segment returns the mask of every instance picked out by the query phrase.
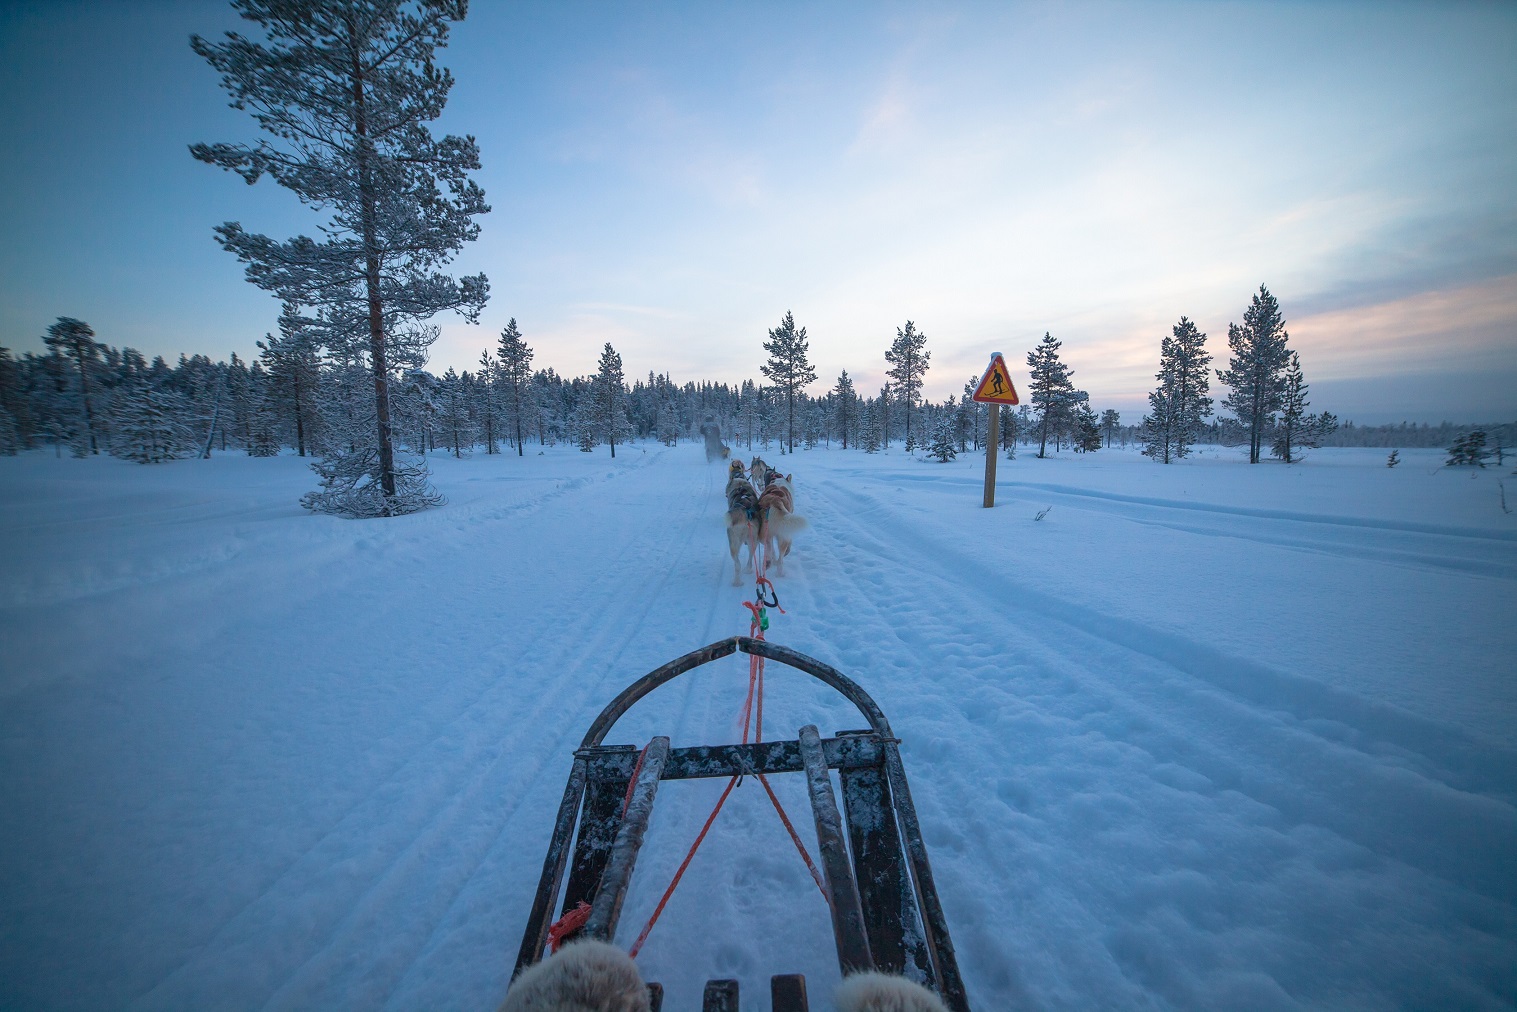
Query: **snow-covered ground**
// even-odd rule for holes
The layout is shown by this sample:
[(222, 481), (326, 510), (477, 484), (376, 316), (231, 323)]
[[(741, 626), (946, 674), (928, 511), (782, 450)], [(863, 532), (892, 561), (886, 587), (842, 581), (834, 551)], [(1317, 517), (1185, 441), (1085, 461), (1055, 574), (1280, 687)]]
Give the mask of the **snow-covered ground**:
[[(997, 508), (980, 508), (981, 458), (925, 463), (896, 450), (887, 455), (817, 450), (782, 459), (809, 525), (790, 560), (771, 637), (840, 667), (876, 696), (898, 732), (951, 930), (975, 1008), (1498, 1008), (1517, 1004), (1517, 518), (1500, 509), (1501, 471), (1440, 470), (1441, 453), (1408, 450), (1393, 471), (1381, 451), (1317, 450), (1303, 466), (1245, 465), (1228, 449), (1165, 468), (1126, 452), (1001, 462)], [(720, 518), (723, 469), (685, 446), (434, 459), (447, 507), (392, 521), (348, 522), (304, 513), (295, 500), (315, 482), (301, 459), (226, 456), (154, 466), (33, 454), (0, 461), (0, 1006), (8, 1008), (492, 1008), (504, 993), (573, 749), (593, 715), (624, 685), (669, 658), (746, 629), (745, 587), (732, 588)], [(823, 999), (837, 979), (826, 909), (760, 791), (746, 785), (735, 793), (638, 961), (678, 1009), (695, 1007), (706, 977), (740, 977), (746, 1008), (766, 1008), (769, 974), (803, 971)], [(665, 732), (679, 745), (733, 740), (747, 664), (733, 657), (669, 685), (633, 710), (610, 740), (637, 744)], [(638, 930), (723, 784), (699, 780), (664, 789), (622, 922), (624, 944)], [(860, 726), (848, 703), (797, 673), (771, 666), (765, 723), (772, 733)], [(806, 812), (795, 777), (776, 778), (793, 812)]]

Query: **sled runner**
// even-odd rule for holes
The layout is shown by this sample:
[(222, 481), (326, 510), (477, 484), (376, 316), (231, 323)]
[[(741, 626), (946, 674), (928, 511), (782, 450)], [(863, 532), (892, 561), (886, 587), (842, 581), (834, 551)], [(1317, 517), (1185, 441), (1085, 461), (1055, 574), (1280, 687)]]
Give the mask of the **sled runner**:
[[(881, 709), (860, 686), (827, 664), (760, 638), (738, 636), (718, 641), (661, 666), (628, 686), (596, 717), (575, 754), (513, 976), (543, 958), (556, 917), (589, 907), (587, 919), (568, 936), (583, 935), (612, 941), (661, 780), (802, 773), (806, 778), (821, 869), (818, 879), (830, 908), (839, 964), (844, 975), (869, 970), (908, 975), (936, 991), (951, 1010), (968, 1012), (967, 1001), (895, 738)], [(637, 701), (678, 676), (738, 651), (786, 664), (829, 685), (856, 705), (870, 727), (822, 738), (814, 724), (801, 728), (793, 740), (672, 748), (667, 737), (655, 737), (647, 747), (602, 744), (611, 727)], [(807, 1012), (804, 977), (792, 974), (771, 978), (774, 1012)], [(707, 981), (703, 1009), (710, 1012), (739, 1009), (736, 980)], [(655, 1012), (663, 1000), (660, 986), (649, 984)], [(836, 770), (843, 795), (840, 813), (831, 772)]]

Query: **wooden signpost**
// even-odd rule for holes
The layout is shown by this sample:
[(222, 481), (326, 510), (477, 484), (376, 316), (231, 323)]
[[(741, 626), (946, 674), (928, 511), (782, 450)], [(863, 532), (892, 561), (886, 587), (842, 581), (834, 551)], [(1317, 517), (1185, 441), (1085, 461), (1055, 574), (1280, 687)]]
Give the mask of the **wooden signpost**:
[(1001, 353), (995, 351), (991, 357), (990, 362), (972, 396), (973, 401), (989, 404), (984, 495), (983, 506), (990, 509), (994, 504), (995, 477), (999, 437), (999, 408), (1002, 403), (1012, 407), (1020, 402)]

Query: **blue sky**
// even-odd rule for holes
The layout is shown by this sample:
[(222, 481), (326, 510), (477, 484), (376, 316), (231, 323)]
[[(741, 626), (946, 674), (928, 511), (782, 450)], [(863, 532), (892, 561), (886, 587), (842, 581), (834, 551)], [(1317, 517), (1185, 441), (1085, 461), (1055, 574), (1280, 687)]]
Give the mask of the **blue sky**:
[[(477, 176), (494, 208), (456, 270), (489, 274), (493, 296), (479, 327), (444, 316), (432, 368), (469, 368), (512, 316), (537, 351), (537, 363), (571, 375), (589, 372), (609, 339), (632, 374), (733, 381), (758, 377), (765, 333), (790, 309), (809, 331), (819, 393), (844, 368), (869, 392), (883, 382), (883, 349), (908, 318), (929, 335), (928, 395), (945, 398), (1000, 349), (1015, 368), (1045, 330), (1053, 333), (1094, 405), (1140, 414), (1163, 336), (1182, 314), (1197, 321), (1222, 365), (1227, 330), (1262, 282), (1280, 299), (1317, 407), (1362, 421), (1517, 418), (1517, 6), (1422, 4), (523, 4), (477, 1), (442, 59), (459, 81), (440, 129), (476, 135), (486, 164)], [(187, 37), (237, 26), (223, 3), (117, 2), (0, 4), (0, 221), (0, 345), (29, 351), (57, 315), (86, 318), (104, 341), (174, 358), (182, 351), (250, 355), (278, 311), (210, 237), (225, 219), (277, 236), (313, 231), (318, 217), (268, 181), (253, 187), (188, 157), (190, 142), (253, 139), (252, 121), (226, 107), (215, 77), (189, 50)]]

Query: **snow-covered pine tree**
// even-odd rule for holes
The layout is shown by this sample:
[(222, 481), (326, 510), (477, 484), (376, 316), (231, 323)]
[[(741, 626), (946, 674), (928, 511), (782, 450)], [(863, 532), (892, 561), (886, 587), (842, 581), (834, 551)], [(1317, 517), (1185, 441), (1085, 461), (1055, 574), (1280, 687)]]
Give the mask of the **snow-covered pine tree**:
[(315, 393), (319, 380), (317, 346), (306, 320), (300, 317), (297, 307), (286, 305), (279, 320), (280, 338), (267, 333), (264, 340), (257, 343), (270, 378), (271, 392), (276, 406), (287, 414), (291, 420), (298, 456), (306, 457), (308, 442), (314, 435), (314, 424), (319, 417), (315, 409)]
[(12, 355), (8, 348), (0, 346), (0, 455), (14, 455), (29, 447), (34, 425), (28, 407), (21, 365)]
[(1110, 448), (1115, 432), (1120, 426), (1120, 413), (1113, 409), (1107, 409), (1102, 412), (1100, 419), (1100, 424), (1103, 434), (1105, 447)]
[(666, 399), (659, 409), (656, 422), (658, 440), (666, 446), (673, 447), (678, 441), (678, 427), (673, 403)]
[(768, 331), (768, 338), (763, 345), (770, 358), (761, 367), (763, 374), (774, 383), (777, 389), (783, 391), (786, 408), (786, 435), (784, 441), (791, 453), (795, 449), (795, 403), (797, 396), (805, 386), (816, 380), (817, 374), (808, 359), (809, 343), (805, 327), (797, 328), (791, 312), (787, 312), (779, 326)]
[(464, 450), (472, 448), (475, 434), (468, 409), (468, 399), (465, 393), (463, 378), (450, 367), (441, 379), (438, 425), (445, 445), (456, 458), (461, 458)]
[(1476, 466), (1482, 468), (1486, 466), (1485, 461), (1490, 452), (1486, 449), (1487, 433), (1483, 430), (1473, 430), (1458, 437), (1448, 449), (1447, 466)]
[(1097, 416), (1089, 403), (1088, 394), (1080, 390), (1074, 411), (1074, 423), (1072, 429), (1072, 442), (1077, 452), (1092, 452), (1101, 449), (1101, 438)]
[(235, 108), (250, 110), (268, 136), (257, 144), (195, 144), (193, 157), (236, 173), (251, 185), (266, 173), (310, 206), (330, 211), (321, 242), (302, 235), (282, 242), (246, 231), (235, 221), (215, 229), (221, 245), (245, 263), (248, 280), (294, 305), (312, 307), (345, 342), (362, 342), (370, 379), (372, 432), (348, 451), (352, 460), (327, 460), (317, 469), (324, 487), (301, 498), (306, 508), (352, 517), (393, 516), (441, 502), (428, 487), (424, 460), (396, 463), (389, 391), (397, 361), (391, 345), (403, 325), (452, 308), (474, 322), (489, 295), (484, 274), (457, 280), (437, 270), (479, 233), (473, 218), (488, 211), (482, 190), (467, 175), (480, 166), (473, 137), (432, 137), (427, 124), (442, 114), (454, 78), (433, 59), (466, 7), (465, 3), (426, 0), (233, 0), (240, 16), (262, 28), (262, 40), (231, 33), (219, 44), (193, 35), (192, 48), (218, 71)]
[(90, 378), (100, 364), (103, 345), (95, 340), (94, 331), (86, 322), (70, 317), (60, 317), (48, 329), (42, 340), (51, 352), (70, 363), (77, 386), (74, 397), (66, 398), (78, 404), (81, 411), (80, 442), (74, 446), (75, 456), (82, 456), (99, 453), (94, 407), (92, 401)]
[(1039, 458), (1046, 457), (1046, 446), (1051, 427), (1057, 439), (1063, 414), (1071, 408), (1073, 395), (1072, 372), (1061, 360), (1058, 353), (1062, 343), (1046, 332), (1038, 346), (1026, 356), (1030, 372), (1029, 402), (1040, 411), (1040, 443)]
[(271, 457), (279, 455), (282, 448), (280, 433), (280, 411), (270, 388), (266, 380), (251, 413), (249, 439), (247, 447), (248, 455), (256, 457)]
[(1278, 303), (1262, 284), (1244, 317), (1243, 325), (1229, 324), (1229, 348), (1231, 353), (1228, 370), (1217, 370), (1218, 379), (1232, 389), (1222, 406), (1234, 413), (1240, 425), (1247, 430), (1250, 449), (1250, 463), (1260, 463), (1264, 436), (1276, 410), (1280, 409), (1283, 384), (1282, 374), (1287, 364), (1287, 333)]
[(1280, 400), (1280, 416), (1274, 428), (1271, 450), (1273, 455), (1288, 464), (1298, 462), (1301, 458), (1297, 452), (1306, 442), (1310, 441), (1313, 419), (1306, 414), (1308, 385), (1304, 381), (1298, 354), (1292, 351), (1283, 377)]
[(609, 444), (611, 456), (615, 457), (617, 440), (625, 442), (630, 430), (626, 408), (626, 386), (621, 357), (607, 341), (600, 358), (595, 383), (598, 395), (596, 402), (596, 422), (600, 438)]
[(481, 354), (479, 371), (476, 375), (477, 421), (480, 433), (484, 440), (488, 455), (500, 453), (497, 443), (498, 391), (499, 366), (487, 347)]
[(955, 404), (955, 430), (959, 443), (959, 452), (968, 453), (973, 441), (973, 448), (978, 449), (979, 434), (978, 429), (978, 404), (972, 400), (971, 392), (964, 392)]
[(513, 316), (501, 333), (497, 347), (503, 391), (506, 396), (506, 409), (513, 425), (515, 443), (519, 456), (524, 455), (523, 440), (524, 424), (531, 416), (532, 391), (531, 387), (533, 350), (524, 340)]
[(1143, 419), (1145, 438), (1144, 454), (1165, 464), (1188, 455), (1203, 424), (1203, 420), (1211, 411), (1212, 400), (1208, 396), (1210, 354), (1205, 351), (1206, 336), (1187, 318), (1182, 316), (1169, 335), (1162, 339), (1158, 387), (1149, 395), (1150, 411)]
[(866, 453), (875, 453), (880, 451), (882, 443), (883, 422), (882, 417), (883, 410), (879, 399), (869, 398), (863, 405), (859, 443)]
[(5, 404), (0, 404), (0, 455), (9, 456), (16, 456), (24, 447), (15, 416)]
[(118, 400), (111, 449), (112, 455), (142, 463), (155, 463), (177, 458), (192, 451), (193, 437), (180, 418), (184, 408), (172, 394), (142, 384)]
[(927, 447), (927, 454), (940, 462), (946, 463), (957, 456), (961, 436), (956, 402), (952, 398), (937, 412), (933, 425), (933, 433), (931, 441)]
[(601, 394), (597, 388), (598, 381), (593, 380), (584, 384), (570, 418), (570, 438), (582, 452), (591, 452), (599, 444), (601, 428), (600, 413)]
[(834, 412), (834, 423), (839, 434), (843, 449), (848, 449), (850, 437), (855, 437), (859, 415), (858, 397), (851, 379), (844, 369), (840, 374), (834, 390), (833, 408)]
[(908, 320), (904, 328), (898, 328), (896, 337), (891, 346), (885, 353), (885, 359), (891, 366), (887, 374), (893, 381), (897, 399), (902, 406), (905, 417), (905, 436), (907, 453), (914, 452), (921, 434), (913, 435), (912, 424), (916, 401), (930, 364), (930, 352), (925, 349), (926, 334), (916, 330), (913, 321)]

